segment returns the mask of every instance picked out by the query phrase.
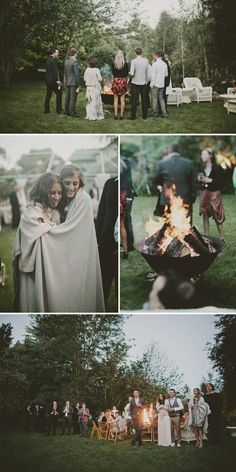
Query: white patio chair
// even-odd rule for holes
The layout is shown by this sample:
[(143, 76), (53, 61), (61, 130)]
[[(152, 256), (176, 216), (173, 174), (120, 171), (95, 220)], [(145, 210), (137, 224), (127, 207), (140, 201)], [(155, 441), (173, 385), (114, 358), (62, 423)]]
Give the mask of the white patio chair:
[(201, 82), (199, 78), (195, 77), (187, 77), (183, 79), (184, 87), (185, 88), (189, 90), (191, 90), (190, 95), (192, 101), (201, 102), (207, 101), (212, 102), (212, 87), (208, 86), (209, 87), (203, 87)]
[(236, 113), (236, 97), (235, 88), (229, 87), (227, 90), (227, 94), (235, 94), (235, 99), (233, 98), (229, 100), (226, 101), (228, 102), (225, 102), (225, 106), (229, 114), (231, 112)]

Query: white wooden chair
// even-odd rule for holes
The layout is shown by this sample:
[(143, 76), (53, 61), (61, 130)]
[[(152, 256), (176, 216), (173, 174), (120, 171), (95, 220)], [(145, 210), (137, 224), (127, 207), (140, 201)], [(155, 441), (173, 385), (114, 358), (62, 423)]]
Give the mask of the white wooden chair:
[(235, 99), (233, 98), (229, 100), (226, 101), (224, 105), (227, 109), (228, 113), (232, 112), (235, 113), (236, 113), (236, 97), (235, 88), (229, 87), (227, 90), (227, 94), (235, 94)]
[(198, 102), (203, 102), (207, 101), (212, 102), (212, 94), (213, 90), (212, 87), (208, 86), (209, 87), (203, 87), (201, 82), (199, 78), (195, 77), (187, 77), (183, 79), (184, 87), (184, 88), (191, 89), (190, 96), (191, 100), (200, 103)]

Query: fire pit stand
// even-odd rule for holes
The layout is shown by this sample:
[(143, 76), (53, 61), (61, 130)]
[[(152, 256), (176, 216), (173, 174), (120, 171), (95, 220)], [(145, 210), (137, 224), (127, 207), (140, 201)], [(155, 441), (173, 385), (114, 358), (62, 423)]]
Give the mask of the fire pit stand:
[(197, 276), (201, 274), (207, 270), (214, 261), (219, 253), (221, 252), (224, 246), (224, 243), (221, 239), (212, 237), (204, 236), (214, 248), (216, 252), (210, 252), (192, 257), (191, 255), (186, 255), (182, 257), (173, 257), (168, 254), (168, 252), (161, 255), (158, 251), (150, 253), (146, 245), (146, 240), (142, 240), (136, 247), (141, 254), (154, 271), (158, 273), (171, 269), (184, 275), (184, 276), (191, 277)]

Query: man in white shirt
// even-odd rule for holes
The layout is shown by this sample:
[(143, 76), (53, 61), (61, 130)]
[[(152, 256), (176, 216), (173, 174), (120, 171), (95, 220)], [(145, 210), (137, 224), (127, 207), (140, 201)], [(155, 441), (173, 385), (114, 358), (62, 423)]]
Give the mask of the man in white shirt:
[(141, 95), (142, 107), (142, 111), (143, 119), (147, 119), (147, 84), (149, 80), (148, 77), (148, 72), (149, 64), (147, 59), (142, 57), (142, 48), (135, 48), (136, 58), (131, 61), (131, 65), (129, 74), (131, 77), (131, 120), (136, 120), (136, 111), (139, 95)]
[(181, 445), (180, 423), (181, 413), (182, 413), (184, 408), (182, 402), (179, 398), (176, 397), (176, 393), (174, 389), (170, 389), (168, 392), (169, 398), (165, 400), (165, 405), (168, 409), (171, 423), (171, 432), (172, 442), (171, 447), (175, 446), (175, 440), (177, 443), (177, 447), (180, 447)]
[(161, 117), (166, 118), (168, 117), (165, 101), (165, 79), (168, 75), (168, 71), (167, 64), (162, 60), (161, 56), (161, 52), (155, 51), (153, 54), (154, 61), (152, 65), (152, 74), (150, 88), (151, 86), (152, 93), (153, 115), (156, 116), (161, 115)]
[(132, 401), (133, 397), (128, 397), (128, 402), (124, 408), (124, 417), (126, 421), (127, 433), (128, 438), (132, 437), (131, 436), (132, 426), (132, 419), (130, 411), (130, 402)]

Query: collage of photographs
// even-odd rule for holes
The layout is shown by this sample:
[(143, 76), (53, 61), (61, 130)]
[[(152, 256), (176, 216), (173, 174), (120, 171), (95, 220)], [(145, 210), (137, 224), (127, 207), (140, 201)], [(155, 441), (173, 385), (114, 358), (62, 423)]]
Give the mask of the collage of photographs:
[(1, 2), (0, 11), (0, 386), (0, 472), (54, 472), (62, 470), (88, 472), (233, 472), (235, 468), (236, 422), (236, 58), (232, 45), (236, 43), (235, 0), (61, 0), (16, 0)]

